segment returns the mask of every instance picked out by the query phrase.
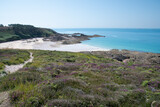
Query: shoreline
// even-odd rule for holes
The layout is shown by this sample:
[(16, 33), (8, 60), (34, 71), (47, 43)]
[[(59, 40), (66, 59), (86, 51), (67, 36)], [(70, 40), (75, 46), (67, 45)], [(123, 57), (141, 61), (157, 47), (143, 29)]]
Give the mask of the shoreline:
[(0, 49), (7, 49), (5, 48), (10, 49), (28, 49), (43, 50), (59, 51), (77, 52), (88, 51), (108, 51), (111, 49), (106, 49), (98, 47), (88, 45), (80, 43), (74, 44), (63, 44), (63, 41), (54, 42), (50, 41), (43, 41), (43, 38), (32, 38), (34, 39), (18, 40), (9, 42), (1, 43), (0, 44)]

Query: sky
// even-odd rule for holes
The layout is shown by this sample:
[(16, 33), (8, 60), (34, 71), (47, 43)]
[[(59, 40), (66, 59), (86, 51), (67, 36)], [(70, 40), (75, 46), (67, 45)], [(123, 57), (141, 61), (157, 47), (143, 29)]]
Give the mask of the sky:
[(57, 28), (160, 28), (160, 0), (0, 0), (0, 24), (8, 25), (9, 24), (26, 24), (33, 25), (38, 27)]

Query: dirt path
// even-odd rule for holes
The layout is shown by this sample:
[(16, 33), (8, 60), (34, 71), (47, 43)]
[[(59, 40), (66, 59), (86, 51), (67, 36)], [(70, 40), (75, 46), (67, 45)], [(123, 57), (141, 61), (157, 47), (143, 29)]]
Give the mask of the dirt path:
[[(24, 65), (25, 65), (30, 62), (32, 62), (34, 58), (32, 53), (30, 53), (30, 59), (26, 61), (22, 64), (16, 65), (9, 65), (11, 66), (6, 65), (5, 67), (5, 71), (8, 73), (13, 73), (24, 67)], [(10, 105), (9, 96), (9, 92), (1, 92), (0, 95), (0, 107), (13, 107)]]
[(0, 95), (0, 107), (13, 107), (10, 105), (9, 96), (9, 92), (1, 92)]
[(24, 67), (24, 65), (26, 65), (28, 63), (33, 61), (33, 57), (34, 58), (32, 53), (30, 53), (30, 59), (26, 61), (22, 64), (14, 65), (9, 65), (11, 66), (6, 65), (4, 70), (8, 73), (13, 73)]

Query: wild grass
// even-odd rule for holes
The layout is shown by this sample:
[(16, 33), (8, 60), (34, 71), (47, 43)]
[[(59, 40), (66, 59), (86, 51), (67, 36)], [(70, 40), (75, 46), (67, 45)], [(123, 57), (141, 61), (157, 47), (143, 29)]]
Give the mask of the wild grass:
[[(42, 106), (51, 107), (56, 106), (67, 107), (130, 107), (128, 106), (135, 107), (139, 106), (146, 107), (150, 107), (153, 101), (157, 101), (155, 102), (158, 103), (160, 96), (160, 76), (159, 65), (149, 65), (137, 64), (132, 62), (126, 63), (119, 62), (115, 60), (110, 59), (92, 55), (80, 53), (63, 52), (53, 51), (48, 51), (30, 50), (33, 54), (34, 58), (33, 62), (28, 64), (22, 69), (14, 74), (10, 74), (4, 77), (0, 78), (0, 91), (10, 90), (10, 98), (11, 102), (14, 106), (21, 107), (28, 107), (32, 106), (37, 107)], [(13, 56), (8, 53), (9, 59)], [(19, 54), (24, 54), (23, 52)]]
[(12, 50), (7, 49), (3, 50), (0, 50), (0, 67), (2, 68), (4, 64), (7, 65), (13, 65), (22, 63), (27, 60), (29, 59), (30, 53), (28, 51), (24, 50)]

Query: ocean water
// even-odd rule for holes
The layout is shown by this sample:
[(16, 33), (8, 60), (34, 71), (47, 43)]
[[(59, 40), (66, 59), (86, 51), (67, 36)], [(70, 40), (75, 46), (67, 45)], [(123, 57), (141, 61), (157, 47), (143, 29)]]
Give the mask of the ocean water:
[(83, 41), (82, 44), (92, 45), (93, 46), (109, 49), (125, 49), (138, 51), (147, 52), (160, 53), (160, 29), (127, 29), (109, 28), (78, 28), (70, 29), (66, 28), (68, 29), (52, 29), (60, 33), (68, 33), (66, 34), (75, 33), (83, 33), (89, 35), (91, 35), (96, 34), (106, 36), (104, 37), (92, 38), (91, 40)]

